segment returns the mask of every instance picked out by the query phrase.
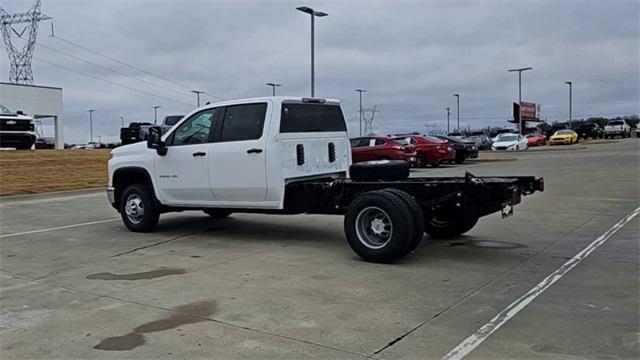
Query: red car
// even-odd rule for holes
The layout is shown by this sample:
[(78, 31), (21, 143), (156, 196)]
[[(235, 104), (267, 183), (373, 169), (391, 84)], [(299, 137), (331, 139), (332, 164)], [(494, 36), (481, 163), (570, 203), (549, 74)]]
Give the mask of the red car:
[(429, 164), (434, 167), (438, 166), (443, 162), (448, 162), (454, 160), (456, 153), (454, 148), (447, 142), (439, 139), (427, 136), (412, 134), (406, 135), (395, 135), (394, 139), (397, 141), (403, 141), (410, 144), (416, 148), (416, 167), (425, 167)]
[(397, 141), (390, 137), (382, 136), (371, 136), (351, 139), (352, 159), (353, 163), (376, 160), (403, 160), (408, 162), (413, 166), (416, 161), (416, 151), (414, 147), (405, 142)]
[(547, 139), (546, 135), (541, 134), (537, 133), (530, 133), (525, 136), (526, 137), (528, 142), (528, 146), (532, 146), (545, 145), (547, 140)]

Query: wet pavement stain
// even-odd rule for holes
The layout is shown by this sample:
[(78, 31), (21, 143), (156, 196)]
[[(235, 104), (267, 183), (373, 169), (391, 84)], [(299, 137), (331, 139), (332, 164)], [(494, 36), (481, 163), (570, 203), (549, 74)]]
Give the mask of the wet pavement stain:
[(465, 241), (457, 241), (451, 242), (447, 244), (448, 247), (463, 246), (482, 248), (493, 249), (514, 249), (523, 248), (527, 246), (525, 245), (513, 242), (502, 241), (488, 240), (475, 240), (477, 241), (470, 240)]
[(143, 334), (163, 331), (179, 327), (183, 325), (196, 323), (206, 321), (205, 317), (215, 314), (218, 310), (218, 303), (214, 300), (206, 300), (178, 306), (173, 310), (176, 311), (166, 318), (154, 321), (138, 326), (131, 332), (121, 336), (106, 338), (92, 348), (96, 349), (110, 351), (128, 351), (144, 344), (145, 340)]
[(187, 269), (173, 268), (162, 268), (160, 269), (146, 272), (127, 274), (121, 274), (121, 275), (110, 273), (98, 273), (89, 275), (86, 277), (87, 279), (110, 280), (142, 280), (153, 279), (166, 276), (177, 275), (181, 275), (187, 273)]

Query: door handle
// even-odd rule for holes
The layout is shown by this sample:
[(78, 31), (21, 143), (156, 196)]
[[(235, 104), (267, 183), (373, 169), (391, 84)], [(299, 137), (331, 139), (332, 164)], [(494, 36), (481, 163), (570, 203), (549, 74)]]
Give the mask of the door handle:
[(196, 152), (192, 154), (195, 157), (201, 156), (205, 156), (207, 154), (204, 152)]
[(259, 153), (262, 153), (263, 150), (261, 149), (254, 148), (247, 150), (247, 153), (250, 154), (257, 153), (255, 154)]

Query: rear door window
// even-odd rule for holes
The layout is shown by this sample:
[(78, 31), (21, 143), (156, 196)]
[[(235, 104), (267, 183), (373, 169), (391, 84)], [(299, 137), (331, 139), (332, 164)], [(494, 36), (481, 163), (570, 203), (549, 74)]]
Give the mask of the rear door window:
[(220, 138), (220, 141), (224, 142), (250, 140), (254, 140), (262, 137), (267, 105), (266, 103), (258, 103), (254, 104), (250, 104), (234, 105), (226, 107)]
[(316, 104), (282, 103), (281, 114), (280, 133), (287, 133), (314, 132), (331, 132), (346, 131), (346, 126), (340, 105)]

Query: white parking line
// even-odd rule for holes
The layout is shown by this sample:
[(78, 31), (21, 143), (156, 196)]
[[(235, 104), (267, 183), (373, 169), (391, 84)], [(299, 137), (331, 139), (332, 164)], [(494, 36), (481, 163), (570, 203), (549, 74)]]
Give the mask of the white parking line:
[(7, 202), (0, 202), (0, 207), (18, 205), (35, 204), (53, 202), (70, 200), (82, 198), (98, 197), (99, 196), (106, 197), (106, 192), (98, 192), (100, 193), (85, 194), (57, 197), (29, 200), (22, 200)]
[(443, 357), (443, 359), (450, 360), (462, 359), (476, 348), (493, 333), (522, 310), (537, 297), (565, 275), (605, 242), (625, 225), (640, 213), (640, 207), (626, 216), (577, 254), (561, 266), (521, 297), (511, 304), (473, 334), (467, 338)]
[(68, 225), (55, 227), (42, 229), (23, 232), (7, 234), (0, 235), (0, 238), (12, 237), (45, 232), (59, 230), (78, 227), (91, 225), (109, 222), (120, 220), (118, 217), (113, 219), (109, 219), (90, 222), (75, 224)]

